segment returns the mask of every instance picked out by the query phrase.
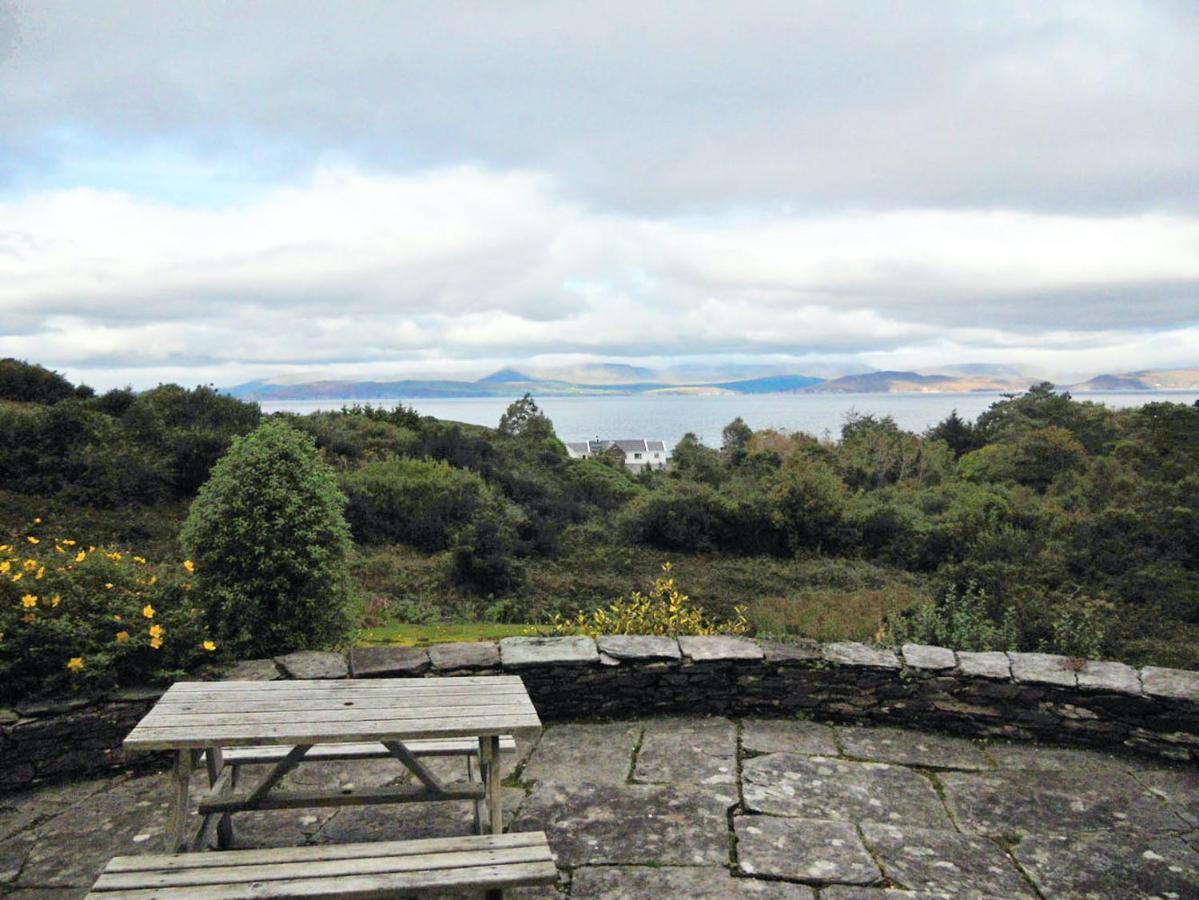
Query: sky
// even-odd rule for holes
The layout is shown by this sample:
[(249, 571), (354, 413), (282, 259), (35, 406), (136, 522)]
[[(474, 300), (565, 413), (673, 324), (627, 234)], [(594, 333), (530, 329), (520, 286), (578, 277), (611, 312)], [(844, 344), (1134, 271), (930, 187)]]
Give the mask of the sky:
[(598, 361), (665, 366), (725, 363), (813, 373), (986, 364), (1014, 366), (1065, 382), (1104, 372), (1199, 366), (1199, 7), (1193, 0), (814, 2), (299, 2), (0, 0), (0, 354), (36, 361), (100, 388), (173, 382), (227, 386), (257, 378), (477, 377), (506, 364), (540, 367)]

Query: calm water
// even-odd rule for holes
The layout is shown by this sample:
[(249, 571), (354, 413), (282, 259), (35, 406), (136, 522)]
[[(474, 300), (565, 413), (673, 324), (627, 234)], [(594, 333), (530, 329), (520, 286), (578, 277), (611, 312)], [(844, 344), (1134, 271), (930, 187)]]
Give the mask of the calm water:
[[(739, 415), (754, 429), (771, 428), (836, 437), (848, 412), (890, 415), (904, 430), (921, 431), (941, 421), (955, 408), (962, 417), (972, 420), (1001, 397), (997, 394), (974, 394), (792, 394), (729, 396), (548, 397), (537, 402), (554, 423), (557, 434), (564, 440), (635, 438), (663, 439), (670, 448), (688, 431), (693, 431), (709, 445), (719, 446), (722, 427)], [(498, 398), (403, 400), (426, 416), (494, 427), (511, 400)], [(1077, 396), (1118, 408), (1158, 401), (1193, 403), (1199, 398), (1199, 392), (1162, 392), (1091, 393)], [(263, 411), (309, 412), (321, 409), (341, 409), (342, 400), (263, 402)]]

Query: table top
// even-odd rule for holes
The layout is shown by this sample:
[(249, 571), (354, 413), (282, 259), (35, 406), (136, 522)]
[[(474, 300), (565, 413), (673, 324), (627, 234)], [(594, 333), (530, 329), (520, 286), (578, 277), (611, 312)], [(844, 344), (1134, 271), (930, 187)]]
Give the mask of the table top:
[(153, 750), (281, 744), (290, 745), (499, 735), (542, 726), (519, 675), (396, 679), (176, 682), (124, 740), (126, 750)]

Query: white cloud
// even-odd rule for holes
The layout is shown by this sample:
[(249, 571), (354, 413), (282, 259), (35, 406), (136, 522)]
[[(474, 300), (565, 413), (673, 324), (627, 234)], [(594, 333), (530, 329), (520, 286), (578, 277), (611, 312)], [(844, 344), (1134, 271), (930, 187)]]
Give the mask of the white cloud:
[(223, 209), (199, 209), (88, 189), (45, 191), (0, 204), (0, 352), (74, 370), (171, 375), (187, 382), (195, 372), (256, 373), (304, 364), (414, 373), (463, 370), (462, 362), (572, 353), (608, 358), (775, 354), (801, 362), (834, 354), (869, 361), (1022, 361), (1057, 371), (1076, 365), (1101, 369), (1194, 363), (1199, 304), (1199, 219), (1180, 214), (1085, 216), (985, 210), (778, 214), (767, 217), (656, 217), (598, 212), (567, 199), (548, 176), (457, 166), (401, 176), (343, 167), (318, 171), (308, 180)]

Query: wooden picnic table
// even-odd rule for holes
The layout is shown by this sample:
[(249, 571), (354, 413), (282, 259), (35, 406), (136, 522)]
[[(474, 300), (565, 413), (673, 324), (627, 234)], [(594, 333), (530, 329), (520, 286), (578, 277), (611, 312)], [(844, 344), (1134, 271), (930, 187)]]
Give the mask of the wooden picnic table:
[[(214, 819), (229, 829), (229, 814), (239, 811), (370, 804), (460, 800), (475, 801), (486, 815), (479, 817), (493, 835), (502, 833), (499, 753), (500, 735), (542, 726), (521, 679), (516, 676), (467, 677), (339, 680), (180, 682), (173, 685), (124, 740), (126, 750), (175, 752), (169, 852), (177, 852), (202, 843)], [(333, 791), (276, 790), (279, 780), (301, 763), (312, 746), (378, 741), (417, 778), (418, 785)], [(407, 740), (477, 738), (481, 780), (443, 783), (404, 745)], [(281, 744), (293, 748), (273, 766), (259, 784), (247, 790), (237, 790), (222, 759), (222, 748)], [(203, 819), (193, 842), (186, 838), (191, 773), (206, 756), (210, 792), (198, 805)]]

